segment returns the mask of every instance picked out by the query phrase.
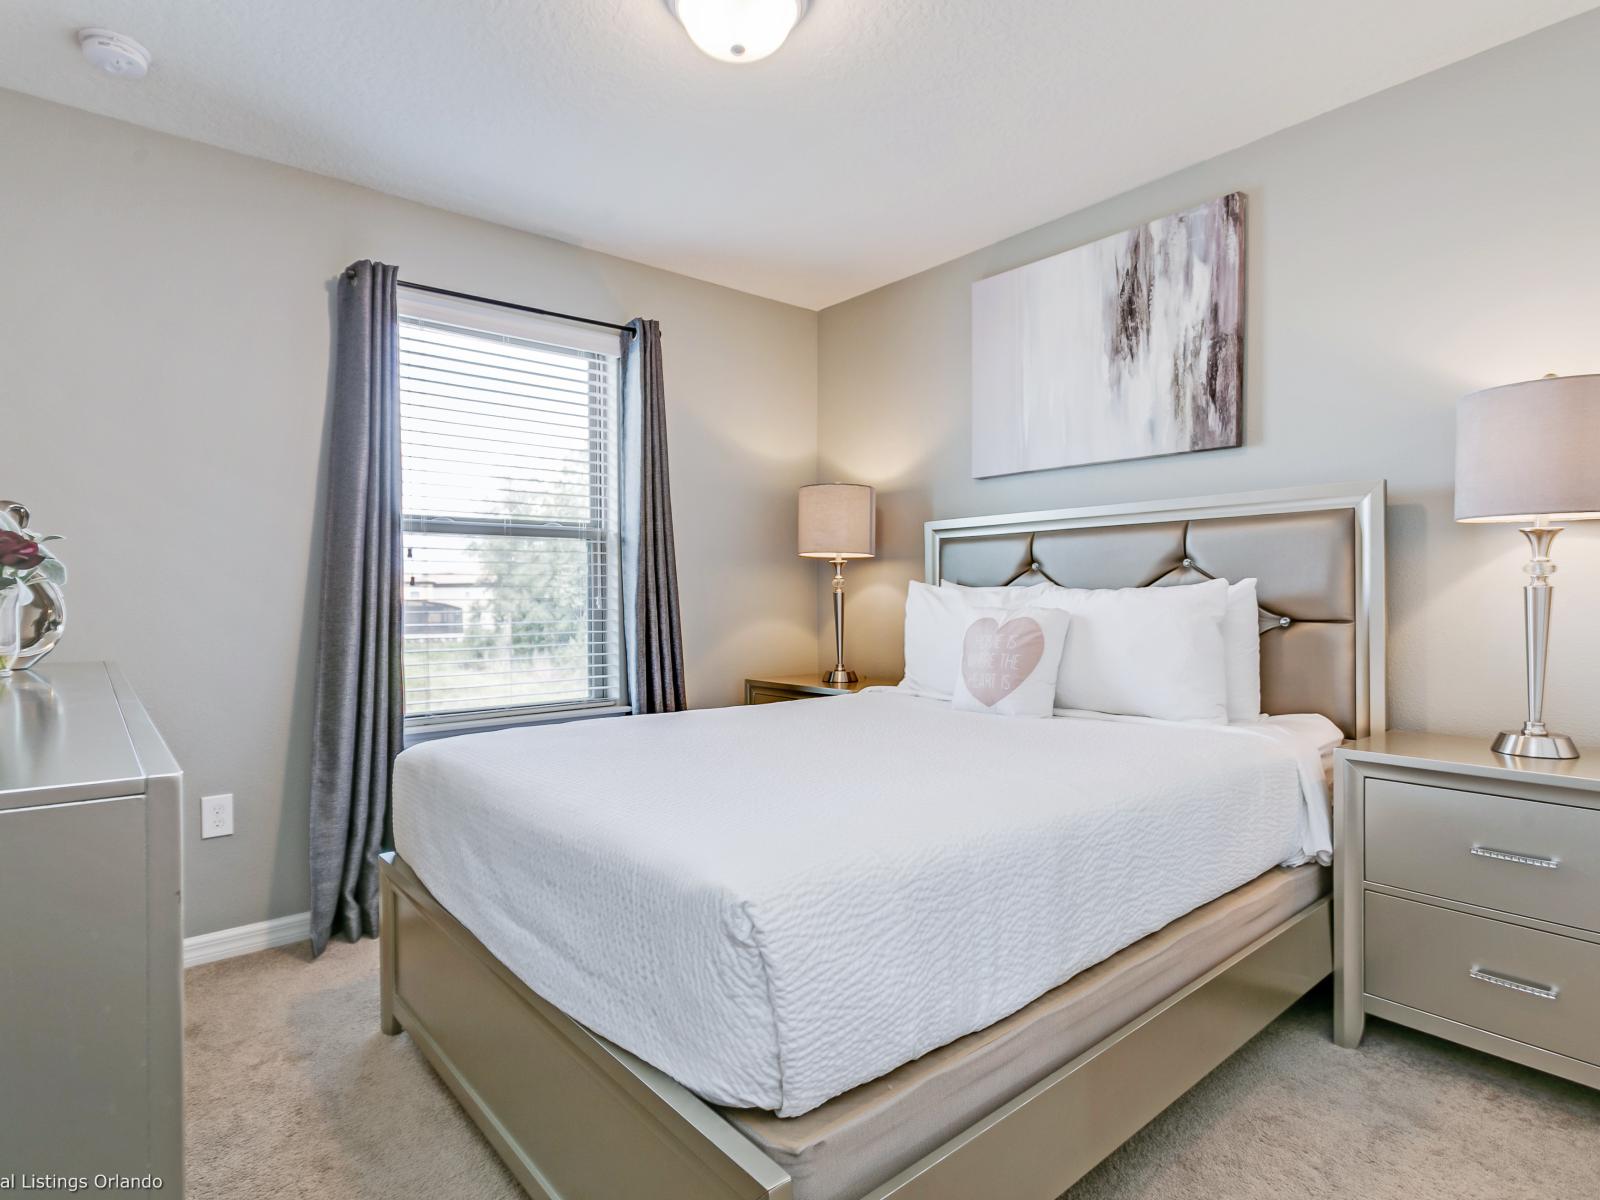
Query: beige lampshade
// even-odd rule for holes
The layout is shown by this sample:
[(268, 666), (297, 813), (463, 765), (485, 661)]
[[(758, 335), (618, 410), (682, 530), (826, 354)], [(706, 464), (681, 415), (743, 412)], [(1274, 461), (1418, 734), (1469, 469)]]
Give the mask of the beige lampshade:
[(1530, 521), (1544, 516), (1556, 520), (1600, 519), (1600, 374), (1541, 378), (1466, 395), (1458, 404), (1455, 485), (1455, 513), (1457, 521)]
[(833, 559), (871, 558), (875, 553), (875, 490), (867, 485), (831, 483), (805, 486), (799, 489), (798, 552), (800, 556)]

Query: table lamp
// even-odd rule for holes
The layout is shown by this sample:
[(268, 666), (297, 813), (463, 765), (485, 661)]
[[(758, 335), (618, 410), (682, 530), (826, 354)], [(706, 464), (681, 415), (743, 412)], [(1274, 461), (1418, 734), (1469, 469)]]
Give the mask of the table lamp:
[(1458, 403), (1455, 515), (1462, 522), (1519, 522), (1532, 550), (1525, 590), (1527, 720), (1520, 731), (1503, 731), (1492, 744), (1498, 754), (1549, 759), (1571, 759), (1579, 756), (1570, 736), (1548, 732), (1543, 719), (1543, 700), (1552, 597), (1550, 548), (1564, 521), (1600, 519), (1600, 374), (1561, 377), (1553, 376), (1489, 389), (1465, 397)]
[(857, 683), (857, 673), (846, 668), (844, 661), (844, 590), (843, 567), (847, 560), (873, 557), (875, 553), (875, 493), (873, 487), (856, 484), (830, 483), (804, 486), (799, 489), (798, 522), (798, 552), (801, 557), (827, 559), (834, 565), (833, 595), (836, 653), (835, 667), (823, 679), (824, 683), (837, 685)]

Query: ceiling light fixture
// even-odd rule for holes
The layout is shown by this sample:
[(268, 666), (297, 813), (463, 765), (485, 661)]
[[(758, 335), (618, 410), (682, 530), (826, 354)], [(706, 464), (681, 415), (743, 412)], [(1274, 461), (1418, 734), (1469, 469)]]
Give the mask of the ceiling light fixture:
[(666, 0), (667, 4), (699, 49), (717, 60), (730, 63), (746, 63), (765, 58), (779, 49), (808, 8), (810, 0)]
[(135, 40), (109, 30), (100, 28), (84, 28), (77, 35), (81, 51), (90, 63), (109, 74), (130, 79), (141, 79), (147, 74), (150, 63), (150, 53)]

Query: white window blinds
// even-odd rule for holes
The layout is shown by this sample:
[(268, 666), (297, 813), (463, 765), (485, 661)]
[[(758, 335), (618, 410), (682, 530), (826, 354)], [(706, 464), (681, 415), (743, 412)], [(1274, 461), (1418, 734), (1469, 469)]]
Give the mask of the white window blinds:
[(552, 711), (623, 704), (617, 538), (616, 424), (617, 340), (502, 310), (407, 300), (402, 293), (399, 342), (404, 558), (404, 684), (409, 725), (504, 719)]

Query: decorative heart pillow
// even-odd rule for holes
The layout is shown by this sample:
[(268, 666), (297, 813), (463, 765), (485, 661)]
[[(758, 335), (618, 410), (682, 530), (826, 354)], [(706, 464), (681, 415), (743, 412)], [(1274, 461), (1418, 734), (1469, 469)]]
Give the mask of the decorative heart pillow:
[(1049, 717), (1053, 712), (1057, 682), (1071, 616), (1061, 609), (1027, 608), (972, 608), (962, 640), (953, 696), (954, 708), (1006, 716)]
[(907, 592), (904, 633), (904, 687), (916, 693), (947, 699), (952, 698), (960, 665), (959, 644), (975, 608), (1020, 608), (1034, 605), (1053, 585), (1045, 584), (1029, 587), (967, 588), (944, 584), (934, 586), (911, 580)]

